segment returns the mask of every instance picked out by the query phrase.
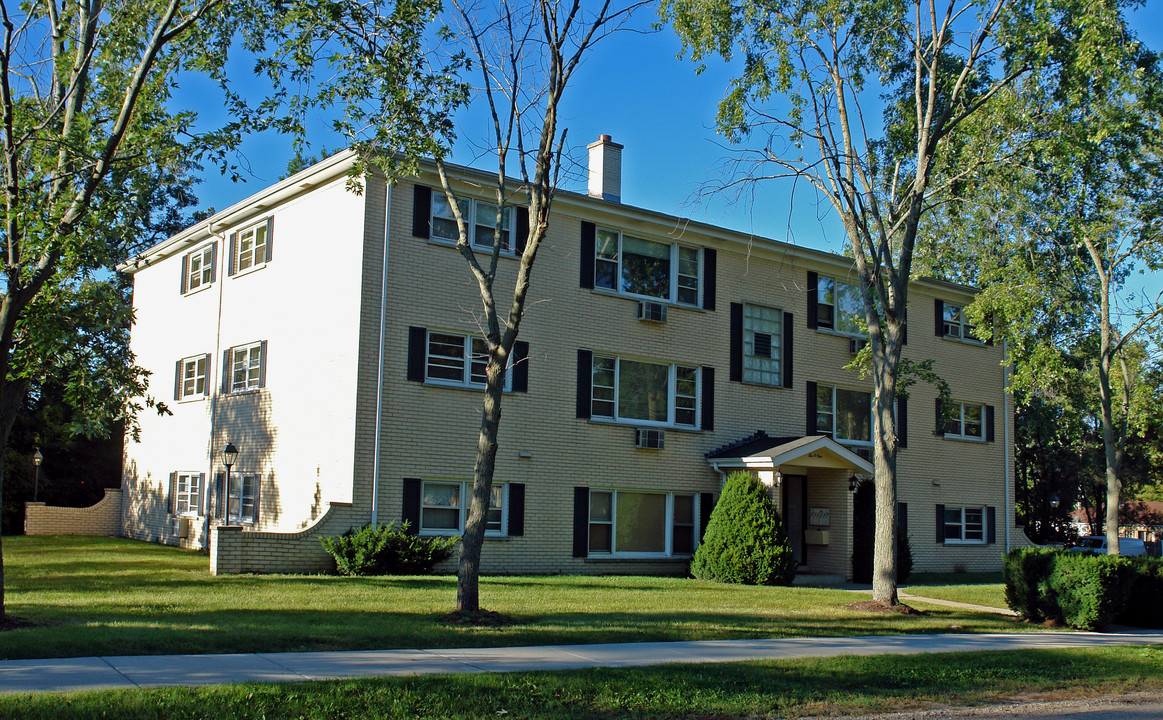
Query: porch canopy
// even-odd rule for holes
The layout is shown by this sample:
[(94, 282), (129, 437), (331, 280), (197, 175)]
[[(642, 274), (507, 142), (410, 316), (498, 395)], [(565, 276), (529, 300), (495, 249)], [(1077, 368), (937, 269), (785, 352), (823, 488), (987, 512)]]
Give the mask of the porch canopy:
[(771, 437), (761, 430), (751, 435), (707, 453), (705, 457), (716, 470), (739, 468), (760, 471), (774, 471), (785, 465), (803, 468), (837, 469), (859, 474), (873, 475), (874, 471), (873, 465), (830, 437), (824, 435), (796, 437)]

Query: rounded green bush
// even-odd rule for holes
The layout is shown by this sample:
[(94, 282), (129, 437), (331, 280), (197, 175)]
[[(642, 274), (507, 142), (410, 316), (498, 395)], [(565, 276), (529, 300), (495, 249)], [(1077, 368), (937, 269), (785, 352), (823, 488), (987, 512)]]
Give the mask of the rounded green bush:
[(738, 470), (728, 477), (720, 497), (711, 515), (705, 534), (692, 559), (691, 572), (695, 578), (722, 582), (745, 584), (786, 585), (791, 583), (795, 570), (795, 562), (781, 518), (766, 490), (752, 474)]

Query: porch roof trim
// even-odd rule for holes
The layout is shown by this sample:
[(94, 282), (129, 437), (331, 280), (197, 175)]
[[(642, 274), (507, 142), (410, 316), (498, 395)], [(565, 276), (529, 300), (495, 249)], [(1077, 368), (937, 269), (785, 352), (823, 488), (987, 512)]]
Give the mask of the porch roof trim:
[[(784, 464), (806, 464), (828, 467), (848, 467), (857, 472), (873, 474), (874, 468), (870, 463), (830, 437), (825, 435), (796, 437), (771, 437), (758, 430), (755, 434), (707, 453), (705, 458), (714, 466), (761, 468), (767, 467), (776, 468)], [(832, 464), (828, 455), (834, 456), (839, 465)], [(811, 463), (802, 462), (808, 458), (814, 459)]]

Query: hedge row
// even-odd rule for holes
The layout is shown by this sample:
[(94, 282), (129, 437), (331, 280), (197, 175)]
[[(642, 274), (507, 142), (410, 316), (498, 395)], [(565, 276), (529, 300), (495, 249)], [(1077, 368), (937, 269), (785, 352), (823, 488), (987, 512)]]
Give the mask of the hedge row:
[(1145, 557), (1132, 558), (1029, 548), (1015, 550), (1006, 555), (1004, 567), (1006, 600), (1010, 607), (1025, 619), (1034, 622), (1055, 621), (1077, 629), (1093, 630), (1102, 628), (1113, 622), (1144, 627), (1163, 628), (1163, 560)]

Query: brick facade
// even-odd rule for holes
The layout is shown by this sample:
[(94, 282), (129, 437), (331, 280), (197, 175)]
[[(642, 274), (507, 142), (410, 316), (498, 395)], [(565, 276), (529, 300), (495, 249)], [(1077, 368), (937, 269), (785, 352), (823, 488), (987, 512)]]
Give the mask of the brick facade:
[(72, 535), (117, 536), (121, 534), (121, 516), (123, 493), (121, 489), (106, 489), (102, 499), (92, 506), (80, 508), (49, 506), (41, 502), (26, 502), (25, 535)]

